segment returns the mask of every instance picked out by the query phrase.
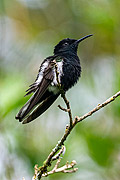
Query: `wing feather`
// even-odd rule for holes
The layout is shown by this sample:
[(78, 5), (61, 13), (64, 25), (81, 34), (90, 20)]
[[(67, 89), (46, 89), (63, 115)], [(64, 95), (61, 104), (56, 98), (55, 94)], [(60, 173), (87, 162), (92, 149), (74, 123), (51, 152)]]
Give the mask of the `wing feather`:
[(43, 77), (40, 83), (38, 83), (36, 82), (29, 86), (30, 87), (27, 91), (26, 95), (25, 96), (30, 94), (30, 93), (34, 92), (34, 94), (32, 96), (25, 105), (24, 105), (16, 116), (16, 119), (19, 119), (19, 121), (23, 121), (22, 120), (36, 105), (41, 102), (41, 100), (47, 90), (48, 86), (50, 85), (53, 80), (54, 76), (53, 68), (53, 64), (51, 60), (48, 65), (44, 70), (43, 75)]
[(52, 95), (47, 98), (39, 105), (38, 106), (22, 123), (24, 124), (28, 123), (32, 121), (42, 114), (52, 105), (54, 101), (58, 98), (59, 94), (53, 95), (55, 94)]

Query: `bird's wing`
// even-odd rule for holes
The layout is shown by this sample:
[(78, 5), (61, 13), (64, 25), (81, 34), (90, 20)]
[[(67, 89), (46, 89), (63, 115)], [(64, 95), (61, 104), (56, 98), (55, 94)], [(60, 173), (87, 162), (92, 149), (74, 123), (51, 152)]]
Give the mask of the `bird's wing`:
[[(31, 92), (35, 92), (34, 93), (32, 96), (27, 102), (21, 109), (16, 116), (16, 119), (19, 119), (19, 121), (23, 121), (22, 120), (36, 105), (41, 102), (41, 100), (47, 90), (48, 87), (51, 83), (54, 77), (53, 71), (53, 67), (54, 65), (53, 61), (49, 61), (49, 62), (45, 68), (43, 68), (44, 66), (44, 62), (41, 67), (41, 71), (39, 72), (40, 74), (42, 70), (42, 77), (40, 81), (39, 76), (38, 77), (38, 78), (35, 83), (32, 84), (28, 90), (28, 93), (26, 94), (30, 94)], [(41, 77), (41, 74), (40, 75)]]
[(39, 83), (35, 82), (34, 83), (30, 85), (28, 89), (27, 88), (26, 93), (24, 97), (34, 92), (38, 89), (38, 84)]
[(22, 123), (24, 124), (28, 123), (32, 121), (42, 114), (52, 105), (54, 101), (58, 98), (59, 94), (53, 94), (51, 95), (47, 98), (39, 105), (38, 106), (25, 120), (24, 119)]

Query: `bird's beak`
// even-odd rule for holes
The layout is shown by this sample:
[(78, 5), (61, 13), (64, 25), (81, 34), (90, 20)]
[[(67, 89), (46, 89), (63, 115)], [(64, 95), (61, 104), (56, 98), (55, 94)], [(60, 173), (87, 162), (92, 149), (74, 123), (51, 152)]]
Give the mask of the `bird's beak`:
[(80, 42), (89, 37), (93, 36), (93, 34), (89, 34), (91, 35), (88, 35), (82, 38), (75, 41), (76, 44), (80, 43)]

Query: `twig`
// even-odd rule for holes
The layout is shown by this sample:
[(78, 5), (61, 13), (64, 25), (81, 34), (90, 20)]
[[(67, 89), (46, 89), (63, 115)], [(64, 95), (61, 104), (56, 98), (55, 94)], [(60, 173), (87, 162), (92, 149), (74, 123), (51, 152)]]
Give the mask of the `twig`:
[(66, 149), (64, 145), (59, 152), (53, 157), (52, 158), (53, 161), (60, 158), (60, 155), (63, 154), (64, 155)]
[[(72, 115), (70, 105), (68, 100), (67, 99), (59, 81), (59, 73), (57, 69), (57, 65), (55, 61), (55, 63), (56, 77), (62, 98), (63, 98), (65, 103), (67, 107), (67, 109), (63, 108), (64, 107), (59, 106), (60, 109), (64, 111), (67, 111), (69, 115), (70, 125), (71, 126), (66, 126), (66, 129), (62, 137), (55, 147), (51, 152), (44, 163), (42, 167), (41, 167), (37, 170), (37, 174), (35, 180), (39, 180), (42, 178), (40, 177), (46, 176), (50, 174), (52, 174), (56, 172), (63, 172), (64, 170), (64, 174), (66, 172), (74, 172), (78, 169), (71, 170), (73, 171), (69, 170), (67, 165), (63, 166), (64, 167), (58, 168), (53, 172), (53, 170), (49, 172), (47, 172), (48, 165), (49, 166), (51, 166), (51, 164), (54, 159), (55, 155), (64, 143), (74, 127), (78, 123), (90, 116), (102, 108), (113, 101), (119, 96), (120, 96), (120, 91), (118, 92), (114, 95), (102, 103), (97, 105), (95, 108), (84, 115), (80, 117), (76, 116), (74, 119), (74, 122), (72, 119)], [(59, 159), (58, 164), (60, 163), (60, 157)], [(57, 164), (56, 162), (56, 167), (58, 167)], [(66, 167), (66, 166), (67, 166), (67, 170)]]
[(79, 122), (85, 119), (89, 116), (90, 116), (94, 113), (102, 108), (113, 101), (119, 96), (120, 96), (120, 91), (116, 93), (116, 94), (109, 98), (105, 101), (102, 103), (97, 105), (95, 108), (84, 115), (80, 117), (76, 116), (74, 121), (76, 121), (76, 119), (78, 123)]
[(66, 165), (63, 166), (59, 168), (58, 167), (61, 161), (61, 159), (59, 158), (54, 168), (52, 168), (54, 169), (42, 175), (42, 177), (45, 177), (52, 174), (61, 172), (64, 173), (72, 173), (77, 171), (78, 169), (79, 168), (74, 168), (75, 164), (76, 166), (76, 161), (73, 160), (70, 164), (67, 162)]
[[(64, 143), (66, 139), (72, 130), (78, 122), (80, 122), (85, 119), (89, 116), (90, 116), (94, 113), (102, 108), (113, 101), (119, 96), (120, 96), (120, 91), (118, 92), (114, 95), (101, 104), (97, 105), (94, 109), (84, 115), (80, 117), (76, 116), (73, 122), (72, 119), (72, 115), (70, 107), (69, 102), (66, 97), (64, 92), (61, 87), (61, 85), (59, 81), (59, 72), (57, 70), (57, 65), (55, 62), (56, 77), (61, 93), (61, 95), (63, 98), (67, 107), (68, 110), (69, 108), (68, 115), (69, 113), (70, 125), (69, 127), (68, 125), (63, 136), (52, 151), (51, 152), (45, 162), (43, 166), (39, 168), (37, 175), (38, 179), (39, 180), (40, 180), (42, 176), (46, 171), (47, 173), (47, 167), (50, 166), (51, 166), (52, 159), (55, 155), (60, 148), (61, 150), (61, 146), (65, 144)], [(65, 111), (66, 111), (64, 107), (63, 109), (60, 105), (59, 108)]]
[(63, 97), (61, 98), (63, 98), (65, 103), (67, 107), (67, 109), (69, 116), (70, 123), (70, 127), (72, 127), (73, 123), (71, 110), (69, 101), (67, 99), (65, 95), (65, 93), (64, 93), (60, 95)]
[(71, 109), (66, 109), (64, 108), (60, 105), (58, 105), (59, 109), (63, 110), (61, 111), (69, 112), (70, 110)]
[(52, 158), (64, 143), (67, 138), (72, 130), (75, 126), (78, 123), (90, 116), (105, 106), (113, 101), (119, 96), (120, 96), (120, 91), (118, 92), (114, 95), (102, 103), (96, 106), (95, 108), (84, 115), (80, 117), (76, 116), (73, 122), (72, 128), (71, 126), (68, 127), (63, 136), (60, 140), (56, 146), (51, 152), (47, 158), (43, 166), (39, 168), (38, 173), (37, 171), (37, 176), (38, 180), (40, 180), (42, 176), (42, 173), (43, 175), (46, 171), (47, 173), (47, 167), (51, 165), (52, 159)]
[(59, 158), (56, 163), (52, 171), (54, 171), (55, 172), (59, 165), (61, 161), (61, 158)]
[(32, 179), (32, 180), (36, 180), (37, 179), (38, 169), (38, 164), (36, 164), (34, 168), (35, 173)]

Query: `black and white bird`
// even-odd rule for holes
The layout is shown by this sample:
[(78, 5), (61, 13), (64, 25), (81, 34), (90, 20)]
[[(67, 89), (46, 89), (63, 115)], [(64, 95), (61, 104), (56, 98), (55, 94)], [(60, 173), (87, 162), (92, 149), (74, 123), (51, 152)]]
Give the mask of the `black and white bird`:
[(54, 55), (52, 56), (47, 57), (42, 63), (40, 67), (39, 72), (36, 79), (34, 83), (30, 85), (25, 96), (30, 94), (33, 93), (33, 94), (23, 107), (22, 107), (18, 113), (15, 118), (17, 119), (24, 124), (32, 121), (35, 119), (47, 110), (53, 103), (58, 97), (60, 95), (60, 91), (58, 87), (58, 82), (56, 78), (55, 64), (55, 60), (56, 62), (59, 74), (58, 76), (61, 86), (65, 92), (77, 83), (78, 80), (81, 74), (81, 69), (79, 57), (77, 55), (78, 44), (85, 39), (93, 35), (91, 34), (77, 40), (68, 38), (62, 40), (55, 46), (54, 51)]

